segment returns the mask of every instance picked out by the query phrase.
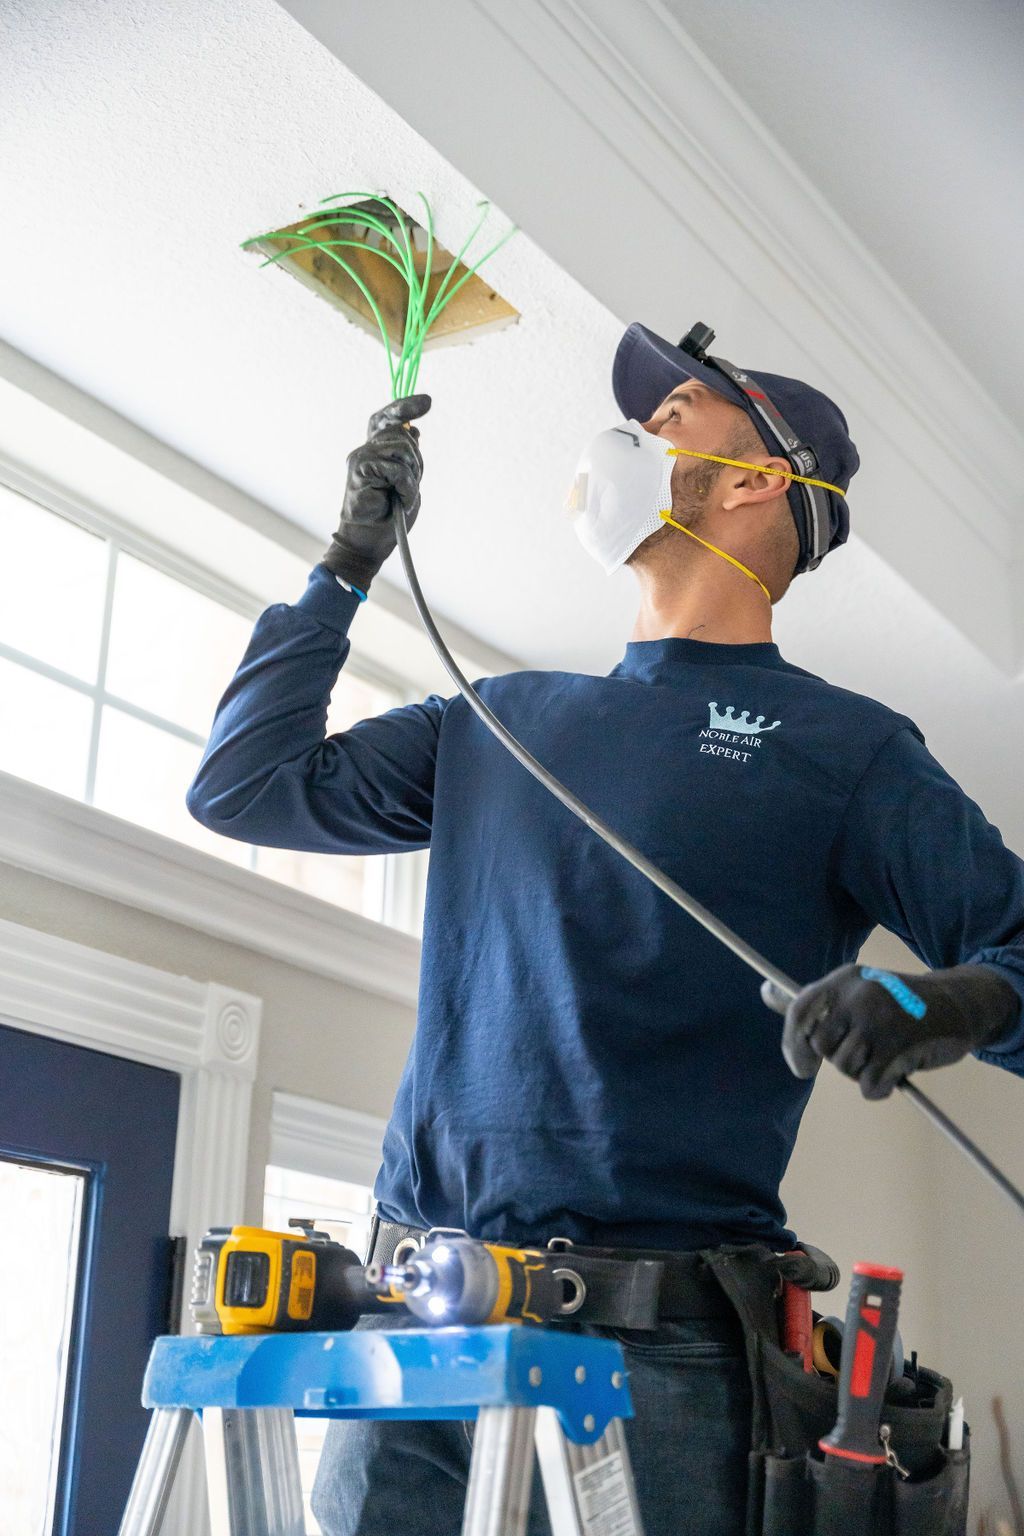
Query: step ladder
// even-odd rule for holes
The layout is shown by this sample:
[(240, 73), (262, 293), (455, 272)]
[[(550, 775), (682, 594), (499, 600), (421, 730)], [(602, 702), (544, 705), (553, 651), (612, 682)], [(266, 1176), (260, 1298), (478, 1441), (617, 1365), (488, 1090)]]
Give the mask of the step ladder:
[(476, 1420), (462, 1536), (525, 1536), (536, 1447), (553, 1536), (643, 1536), (622, 1421), (633, 1414), (622, 1351), (614, 1340), (540, 1328), (504, 1325), (219, 1337), (162, 1337), (155, 1341), (144, 1383), (142, 1402), (154, 1412), (118, 1536), (157, 1536), (193, 1412), (201, 1416), (212, 1536), (303, 1536), (305, 1528), (293, 1416)]

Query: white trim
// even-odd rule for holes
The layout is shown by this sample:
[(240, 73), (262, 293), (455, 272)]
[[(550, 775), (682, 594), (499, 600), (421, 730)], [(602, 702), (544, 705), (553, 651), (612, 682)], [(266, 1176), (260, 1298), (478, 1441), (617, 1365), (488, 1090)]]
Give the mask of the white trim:
[(372, 1187), (380, 1166), (382, 1145), (386, 1122), (380, 1118), (333, 1104), (275, 1090), (272, 1097), (269, 1163), (304, 1173)]
[(0, 773), (0, 861), (169, 919), (371, 993), (414, 1006), (417, 997), (420, 944), (416, 938), (240, 867), (13, 776)]
[[(185, 1234), (190, 1254), (208, 1227), (237, 1221), (244, 1201), (252, 1089), (257, 1067), (262, 1002), (259, 998), (212, 983), (204, 984), (0, 919), (0, 1019), (18, 1029), (173, 1071), (182, 1077), (169, 1227), (172, 1234)], [(177, 1477), (173, 1504), (161, 1530), (196, 1536), (206, 1528), (206, 1495), (194, 1436)], [(186, 1311), (181, 1323), (183, 1333), (193, 1331)]]

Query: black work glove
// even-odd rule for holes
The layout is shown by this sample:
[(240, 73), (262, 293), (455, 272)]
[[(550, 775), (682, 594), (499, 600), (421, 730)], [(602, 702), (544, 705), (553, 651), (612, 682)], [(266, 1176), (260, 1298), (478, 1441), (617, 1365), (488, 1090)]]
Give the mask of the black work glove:
[(986, 966), (969, 964), (918, 974), (899, 974), (849, 963), (802, 989), (787, 1007), (782, 1045), (785, 1061), (797, 1078), (812, 1078), (823, 1060), (829, 1060), (843, 1073), (857, 1080), (865, 1099), (886, 1098), (903, 1078), (917, 1071), (948, 1065), (1006, 1035), (1020, 1016), (1021, 1000), (1012, 985)]
[(424, 462), (418, 446), (419, 433), (417, 427), (402, 425), (426, 413), (432, 403), (430, 395), (422, 394), (398, 398), (373, 414), (368, 425), (368, 441), (347, 455), (348, 473), (339, 527), (321, 561), (336, 575), (366, 593), (373, 579), (398, 542), (393, 518), (396, 500), (404, 510), (409, 528), (413, 525), (420, 506), (419, 486)]

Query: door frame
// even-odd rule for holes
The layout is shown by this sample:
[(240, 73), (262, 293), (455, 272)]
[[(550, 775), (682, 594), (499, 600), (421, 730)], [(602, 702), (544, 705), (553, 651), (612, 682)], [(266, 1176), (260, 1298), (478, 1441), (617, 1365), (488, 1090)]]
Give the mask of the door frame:
[[(0, 918), (0, 1024), (179, 1073), (181, 1088), (171, 1200), (170, 1233), (186, 1235), (190, 1254), (209, 1226), (237, 1223), (243, 1210), (248, 1154), (250, 1110), (258, 1059), (262, 999), (215, 982), (201, 983)], [(207, 1528), (206, 1491), (196, 1435), (192, 1434), (162, 1532), (199, 1533)], [(193, 1333), (185, 1296), (179, 1326), (182, 1332)]]

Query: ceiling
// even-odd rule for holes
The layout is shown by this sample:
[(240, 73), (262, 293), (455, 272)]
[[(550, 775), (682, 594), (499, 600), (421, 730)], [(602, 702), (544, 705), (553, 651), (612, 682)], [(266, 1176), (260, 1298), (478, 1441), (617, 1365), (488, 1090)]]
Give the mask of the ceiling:
[[(1010, 7), (972, 10), (970, 48), (955, 17), (861, 6), (848, 17), (837, 1), (806, 2), (721, 6), (614, 0), (462, 0), (424, 5), (249, 1), (6, 0), (0, 19), (5, 109), (0, 158), (8, 236), (0, 247), (0, 337), (325, 543), (335, 520), (348, 454), (388, 390), (381, 347), (292, 280), (238, 249), (245, 237), (293, 219), (333, 192), (385, 188), (410, 208), (417, 189), (429, 196), (443, 244), (458, 249), (484, 193), (496, 202), (486, 234), (493, 240), (515, 219), (521, 231), (494, 259), (487, 276), (523, 316), (514, 328), (426, 356), (420, 381), (435, 400), (423, 427), (424, 503), (415, 544), (423, 582), (441, 613), (526, 664), (603, 671), (620, 656), (634, 606), (629, 572), (609, 581), (580, 555), (561, 505), (581, 444), (618, 417), (609, 383), (610, 357), (629, 319), (679, 334), (699, 316), (717, 325), (723, 351), (749, 366), (804, 375), (844, 403), (865, 463), (850, 501), (857, 537), (793, 590), (777, 615), (777, 638), (794, 661), (913, 713), (965, 784), (1000, 805), (1024, 845), (1024, 816), (1006, 776), (1024, 741), (1017, 662), (1020, 420), (1008, 370), (1024, 344), (1019, 306), (1005, 302), (1019, 249), (1008, 186), (1021, 134), (992, 109), (1016, 42)], [(969, 353), (987, 336), (1000, 339), (961, 373), (948, 343)], [(965, 721), (1000, 750), (972, 751)]]
[(1017, 0), (973, 0), (965, 7), (946, 0), (785, 0), (781, 5), (767, 0), (665, 0), (666, 7), (808, 178), (824, 191), (837, 214), (856, 232), (929, 322), (944, 335), (1007, 414), (1024, 426), (1018, 360), (1024, 351), (1024, 306), (1007, 300), (1019, 287), (1024, 237), (1024, 8)]

